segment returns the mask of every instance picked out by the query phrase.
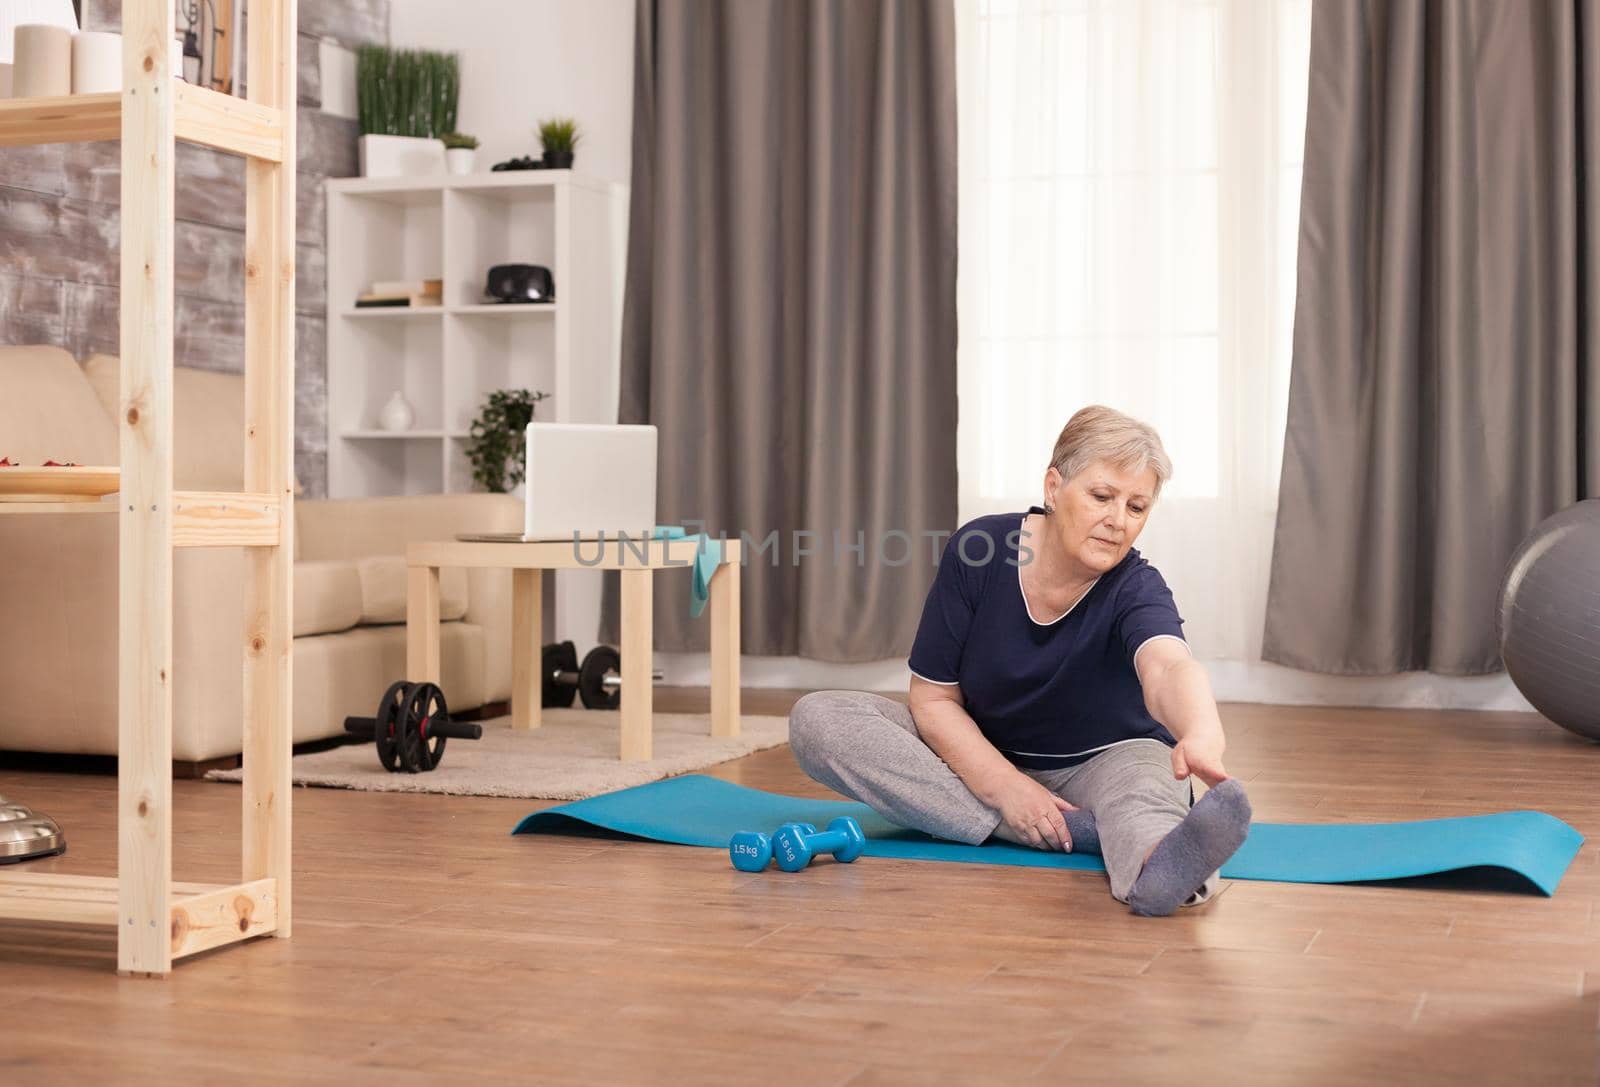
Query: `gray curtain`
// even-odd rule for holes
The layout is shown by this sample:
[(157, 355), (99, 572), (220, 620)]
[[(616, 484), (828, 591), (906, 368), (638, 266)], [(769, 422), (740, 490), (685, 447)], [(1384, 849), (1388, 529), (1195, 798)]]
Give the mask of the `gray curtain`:
[(1469, 675), (1497, 670), (1495, 599), (1511, 551), (1539, 520), (1600, 488), (1600, 352), (1595, 311), (1600, 168), (1600, 11), (1585, 0), (1333, 0), (1314, 4), (1289, 414), (1263, 657), (1293, 667), (1331, 673), (1372, 674), (1412, 670)]
[[(883, 659), (908, 653), (940, 549), (922, 534), (956, 527), (956, 117), (953, 10), (935, 0), (639, 0), (637, 14), (631, 214), (622, 353), (621, 422), (652, 422), (660, 432), (658, 511), (662, 522), (698, 521), (711, 533), (776, 542), (742, 571), (742, 640), (745, 653), (847, 661)], [(706, 622), (688, 619), (688, 576), (656, 577), (655, 644), (663, 650), (704, 650)], [(600, 638), (616, 640), (616, 575), (608, 575)]]

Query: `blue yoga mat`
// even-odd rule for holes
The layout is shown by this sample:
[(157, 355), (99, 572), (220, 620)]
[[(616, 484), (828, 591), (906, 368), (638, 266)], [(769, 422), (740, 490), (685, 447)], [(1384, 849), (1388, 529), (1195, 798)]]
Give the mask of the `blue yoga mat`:
[[(1552, 895), (1582, 843), (1582, 836), (1562, 820), (1534, 810), (1465, 817), (1380, 824), (1253, 824), (1247, 841), (1221, 871), (1228, 878), (1290, 882), (1337, 883), (1398, 879), (1482, 867), (1501, 868), (1520, 875), (1545, 895)], [(579, 823), (662, 842), (725, 849), (732, 834), (744, 830), (771, 831), (786, 821), (806, 822), (821, 826), (842, 815), (857, 818), (869, 839), (864, 855), (906, 859), (1091, 870), (1104, 870), (1098, 856), (1045, 852), (1002, 843), (973, 846), (939, 840), (893, 825), (861, 803), (790, 797), (756, 790), (701, 775), (685, 775), (558, 806), (525, 816), (512, 833), (558, 832)]]

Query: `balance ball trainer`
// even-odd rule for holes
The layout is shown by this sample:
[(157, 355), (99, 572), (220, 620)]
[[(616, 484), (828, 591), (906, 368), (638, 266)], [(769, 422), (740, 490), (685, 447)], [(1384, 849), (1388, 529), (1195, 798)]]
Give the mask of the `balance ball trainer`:
[(1563, 728), (1600, 742), (1600, 498), (1578, 502), (1540, 523), (1513, 554), (1499, 599), (1498, 615), (1500, 652), (1507, 671), (1517, 688), (1539, 712)]

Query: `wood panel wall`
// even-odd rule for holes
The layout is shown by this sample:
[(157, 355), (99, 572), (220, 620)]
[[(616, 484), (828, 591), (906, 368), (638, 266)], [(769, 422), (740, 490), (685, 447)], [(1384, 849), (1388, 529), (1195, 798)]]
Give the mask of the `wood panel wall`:
[[(82, 359), (95, 352), (116, 353), (118, 342), (119, 154), (117, 144), (108, 142), (0, 149), (0, 344), (57, 344)], [(357, 122), (322, 113), (318, 41), (326, 37), (352, 48), (365, 41), (387, 42), (390, 0), (300, 0), (298, 89), (296, 469), (309, 498), (326, 494), (325, 178), (354, 176), (357, 172)], [(243, 372), (244, 160), (200, 147), (179, 144), (177, 178), (175, 359), (178, 365), (230, 372)], [(122, 0), (84, 0), (83, 25), (90, 30), (120, 30)]]

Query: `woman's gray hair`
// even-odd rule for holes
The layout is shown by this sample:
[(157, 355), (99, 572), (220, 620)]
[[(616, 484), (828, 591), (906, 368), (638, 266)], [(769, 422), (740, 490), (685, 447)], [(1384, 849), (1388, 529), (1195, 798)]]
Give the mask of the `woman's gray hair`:
[(1097, 461), (1106, 461), (1119, 468), (1136, 473), (1151, 468), (1157, 477), (1152, 499), (1158, 497), (1163, 486), (1172, 476), (1172, 464), (1159, 435), (1153, 427), (1114, 409), (1101, 405), (1091, 405), (1076, 412), (1062, 430), (1054, 446), (1051, 463), (1068, 481)]

